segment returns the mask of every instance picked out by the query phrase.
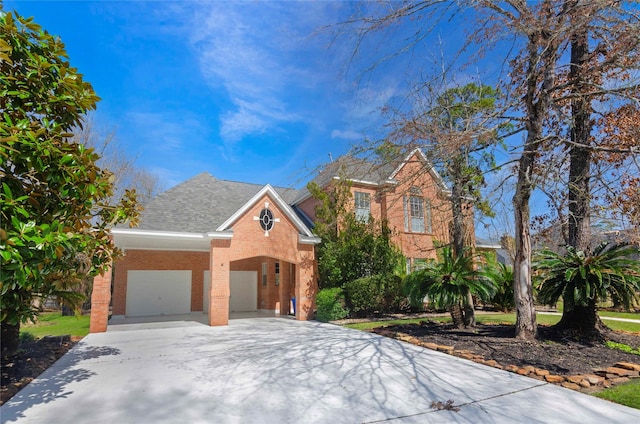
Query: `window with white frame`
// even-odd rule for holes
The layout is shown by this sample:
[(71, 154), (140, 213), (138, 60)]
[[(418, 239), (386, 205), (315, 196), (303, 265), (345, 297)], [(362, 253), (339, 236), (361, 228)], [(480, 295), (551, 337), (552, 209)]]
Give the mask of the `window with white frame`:
[(363, 192), (355, 192), (355, 215), (358, 220), (363, 221), (368, 221), (371, 213), (370, 208), (370, 194)]
[(410, 196), (404, 196), (403, 200), (404, 208), (404, 221), (405, 231), (419, 233), (432, 233), (432, 227), (431, 204), (429, 200), (422, 197), (421, 192), (417, 187), (412, 187)]

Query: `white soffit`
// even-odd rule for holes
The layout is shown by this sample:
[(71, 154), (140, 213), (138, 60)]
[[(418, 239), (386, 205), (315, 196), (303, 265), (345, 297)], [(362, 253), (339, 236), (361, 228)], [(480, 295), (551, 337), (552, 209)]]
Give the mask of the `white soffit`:
[[(118, 248), (125, 250), (177, 250), (200, 251), (210, 251), (210, 240), (214, 238), (220, 238), (218, 234), (212, 233), (205, 234), (197, 233), (176, 232), (133, 229), (112, 229), (111, 232), (114, 243)], [(231, 235), (225, 235), (225, 238), (231, 238)]]

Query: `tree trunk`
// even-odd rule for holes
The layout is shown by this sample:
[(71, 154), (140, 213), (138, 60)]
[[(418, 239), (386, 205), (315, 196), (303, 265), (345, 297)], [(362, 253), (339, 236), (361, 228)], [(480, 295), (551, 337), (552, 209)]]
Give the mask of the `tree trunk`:
[[(537, 337), (537, 327), (532, 286), (531, 269), (531, 259), (532, 253), (530, 231), (530, 196), (535, 186), (532, 177), (537, 155), (543, 141), (543, 127), (552, 99), (551, 93), (555, 85), (555, 69), (558, 57), (558, 40), (552, 37), (543, 29), (537, 28), (528, 35), (527, 51), (526, 90), (524, 97), (526, 138), (519, 161), (516, 188), (513, 199), (516, 233), (516, 248), (514, 266), (514, 298), (516, 310), (516, 325), (515, 338), (531, 341)], [(545, 19), (555, 20), (553, 9), (549, 8), (541, 12), (546, 14)]]
[(452, 323), (454, 327), (459, 329), (464, 327), (464, 323), (463, 314), (462, 308), (460, 304), (455, 304), (450, 306), (449, 311), (452, 318)]
[(470, 290), (467, 290), (466, 301), (464, 307), (464, 323), (465, 327), (476, 327), (476, 322), (474, 306), (473, 297)]
[(571, 110), (572, 116), (571, 139), (572, 143), (569, 149), (570, 163), (568, 187), (569, 202), (568, 231), (568, 244), (579, 251), (588, 251), (590, 247), (590, 200), (591, 196), (590, 187), (590, 167), (592, 159), (592, 153), (589, 147), (592, 127), (591, 118), (591, 101), (584, 92), (589, 89), (586, 85), (587, 71), (588, 40), (586, 30), (573, 35), (571, 42), (571, 64), (569, 78), (572, 85), (572, 95)]
[(2, 358), (14, 356), (17, 352), (19, 346), (19, 342), (20, 324), (9, 324), (4, 321), (1, 325), (0, 330), (1, 338), (0, 336), (1, 350), (1, 354)]
[[(520, 186), (525, 184), (520, 179), (526, 180), (528, 176), (519, 176), (518, 188), (514, 197), (514, 204), (516, 231), (516, 253), (514, 265), (514, 298), (516, 310), (516, 329), (515, 334), (516, 338), (524, 340), (534, 340), (537, 336), (537, 326), (532, 288), (531, 271), (531, 251), (529, 197), (531, 190)], [(518, 174), (528, 173), (521, 167), (528, 165), (522, 159), (526, 157), (523, 153), (520, 163), (521, 170)]]
[(554, 328), (563, 331), (569, 331), (573, 333), (572, 335), (582, 340), (589, 341), (598, 341), (603, 339), (602, 332), (606, 327), (600, 319), (597, 313), (597, 309), (595, 300), (591, 300), (587, 306), (577, 306), (570, 310), (565, 310), (560, 321)]
[[(459, 158), (455, 158), (450, 166), (450, 172), (454, 178), (455, 183), (452, 188), (452, 193), (451, 197), (452, 201), (453, 223), (452, 227), (452, 240), (454, 255), (457, 258), (465, 254), (469, 254), (471, 252), (465, 251), (465, 247), (469, 247), (466, 242), (466, 233), (465, 229), (466, 219), (463, 208), (463, 200), (464, 202), (463, 189), (461, 186), (462, 172), (460, 169)], [(473, 297), (471, 291), (467, 288), (464, 303), (463, 322), (465, 327), (475, 327), (476, 324)]]
[[(586, 69), (589, 50), (587, 32), (583, 30), (573, 35), (571, 42), (571, 64), (569, 78), (571, 84), (572, 100), (571, 104), (572, 124), (570, 135), (572, 142), (569, 149), (570, 162), (569, 167), (568, 195), (569, 199), (568, 234), (568, 244), (577, 250), (586, 252), (590, 250), (591, 229), (590, 224), (590, 169), (592, 158), (592, 153), (589, 147), (592, 127), (591, 118), (592, 109), (590, 100), (585, 94), (586, 79), (590, 70)], [(580, 339), (601, 339), (600, 329), (603, 327), (597, 315), (595, 293), (588, 306), (578, 306), (571, 310), (564, 309), (562, 318), (557, 327), (563, 329), (576, 330)]]
[(61, 315), (64, 316), (75, 316), (75, 312), (67, 305), (63, 304), (61, 306)]

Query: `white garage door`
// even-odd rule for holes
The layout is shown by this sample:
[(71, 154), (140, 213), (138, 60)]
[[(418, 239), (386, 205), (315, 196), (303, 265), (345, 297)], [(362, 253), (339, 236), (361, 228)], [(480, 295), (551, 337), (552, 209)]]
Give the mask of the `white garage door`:
[[(229, 306), (230, 312), (242, 312), (257, 311), (257, 291), (258, 275), (257, 271), (230, 271), (230, 295)], [(203, 298), (203, 312), (208, 314), (209, 305), (210, 271), (204, 271)]]
[(167, 271), (128, 271), (127, 282), (126, 316), (142, 316), (188, 314), (191, 310), (191, 271), (179, 271), (175, 270)]

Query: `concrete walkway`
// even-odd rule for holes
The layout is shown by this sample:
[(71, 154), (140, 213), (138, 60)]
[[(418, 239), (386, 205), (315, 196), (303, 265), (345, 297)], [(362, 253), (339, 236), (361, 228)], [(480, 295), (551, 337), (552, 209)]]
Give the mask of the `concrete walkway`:
[[(272, 318), (232, 320), (228, 327), (210, 327), (191, 321), (121, 325), (118, 331), (90, 335), (0, 409), (3, 423), (313, 423), (532, 423), (623, 423), (640, 422), (640, 411), (535, 380), (380, 336), (327, 324)], [(433, 402), (445, 403), (452, 400), (457, 411), (433, 409)]]

